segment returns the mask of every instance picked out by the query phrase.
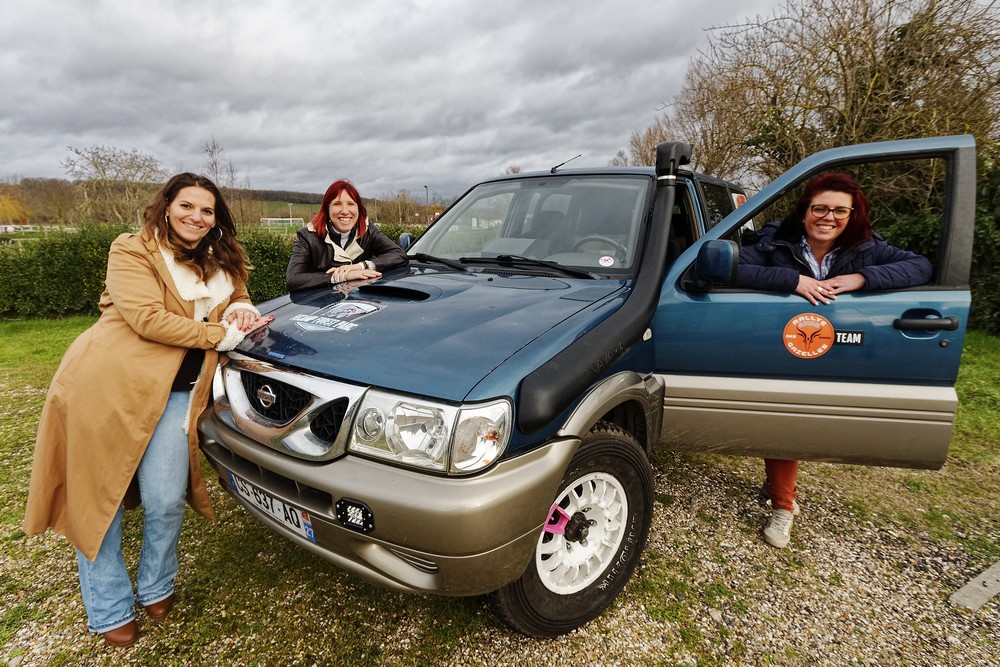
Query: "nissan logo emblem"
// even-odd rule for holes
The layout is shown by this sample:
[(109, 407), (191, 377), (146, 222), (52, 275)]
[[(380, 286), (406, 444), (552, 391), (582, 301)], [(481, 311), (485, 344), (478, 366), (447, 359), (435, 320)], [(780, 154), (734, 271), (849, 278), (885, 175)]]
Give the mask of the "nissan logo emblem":
[(274, 405), (277, 399), (277, 396), (269, 385), (265, 384), (260, 387), (256, 392), (256, 396), (261, 405), (265, 409), (269, 409)]

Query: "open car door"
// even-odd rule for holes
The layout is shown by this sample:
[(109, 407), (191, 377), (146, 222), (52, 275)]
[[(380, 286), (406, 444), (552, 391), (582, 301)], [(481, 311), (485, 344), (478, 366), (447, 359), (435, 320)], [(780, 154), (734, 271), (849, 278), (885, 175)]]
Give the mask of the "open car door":
[[(666, 385), (664, 436), (669, 446), (701, 451), (783, 458), (923, 468), (939, 468), (945, 460), (957, 403), (955, 387), (970, 304), (969, 280), (975, 207), (975, 142), (970, 135), (877, 143), (832, 149), (804, 160), (733, 212), (684, 253), (668, 270), (653, 323), (656, 371)], [(938, 174), (939, 199), (928, 205), (927, 217), (939, 218), (932, 283), (902, 290), (845, 292), (829, 304), (814, 306), (798, 295), (703, 285), (694, 280), (696, 260), (703, 244), (738, 238), (741, 227), (784, 197), (795, 198), (808, 178), (825, 171), (855, 171), (887, 163), (914, 163), (917, 172)], [(873, 203), (879, 195), (865, 187)]]

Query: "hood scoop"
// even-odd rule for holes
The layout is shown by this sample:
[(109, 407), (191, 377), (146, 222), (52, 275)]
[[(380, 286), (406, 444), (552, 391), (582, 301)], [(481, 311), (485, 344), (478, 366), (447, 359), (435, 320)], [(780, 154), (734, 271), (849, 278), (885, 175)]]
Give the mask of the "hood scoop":
[(390, 284), (370, 284), (358, 287), (356, 291), (361, 295), (375, 297), (384, 297), (406, 301), (424, 301), (432, 297), (426, 291)]

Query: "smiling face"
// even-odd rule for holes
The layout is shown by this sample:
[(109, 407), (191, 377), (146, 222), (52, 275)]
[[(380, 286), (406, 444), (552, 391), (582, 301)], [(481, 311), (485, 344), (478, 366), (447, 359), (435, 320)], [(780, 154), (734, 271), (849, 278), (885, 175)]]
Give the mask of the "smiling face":
[(851, 208), (853, 204), (853, 197), (848, 193), (836, 191), (823, 191), (813, 197), (806, 211), (803, 222), (807, 241), (812, 245), (827, 248), (831, 247), (847, 227), (850, 221), (850, 216), (842, 220), (835, 220), (832, 210), (822, 217), (816, 216), (812, 211), (813, 206), (822, 205), (829, 209), (842, 208)]
[(216, 222), (215, 213), (216, 200), (214, 195), (203, 187), (189, 186), (181, 189), (173, 200), (168, 204), (167, 213), (171, 228), (183, 244), (189, 248), (194, 248), (214, 226)]
[(345, 189), (340, 192), (335, 199), (331, 200), (328, 211), (330, 219), (335, 229), (340, 233), (347, 233), (355, 226), (359, 218), (359, 211), (358, 204)]

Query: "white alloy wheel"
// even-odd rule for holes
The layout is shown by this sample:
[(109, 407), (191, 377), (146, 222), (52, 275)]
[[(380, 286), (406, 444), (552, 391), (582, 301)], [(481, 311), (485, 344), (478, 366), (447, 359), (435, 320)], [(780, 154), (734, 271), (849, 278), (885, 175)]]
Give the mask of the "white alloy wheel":
[(535, 557), (537, 570), (542, 584), (550, 591), (564, 595), (578, 592), (591, 584), (603, 574), (607, 566), (614, 558), (626, 533), (628, 510), (628, 500), (623, 487), (613, 476), (598, 471), (574, 481), (572, 486), (564, 490), (553, 506), (549, 524), (540, 537)]

